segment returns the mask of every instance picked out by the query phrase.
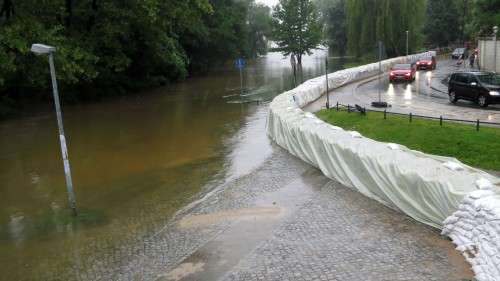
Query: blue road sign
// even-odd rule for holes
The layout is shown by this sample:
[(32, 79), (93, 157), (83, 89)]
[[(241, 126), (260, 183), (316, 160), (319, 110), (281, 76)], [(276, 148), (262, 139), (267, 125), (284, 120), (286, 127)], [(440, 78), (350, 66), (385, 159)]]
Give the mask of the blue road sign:
[(235, 61), (235, 65), (237, 69), (238, 68), (241, 69), (245, 67), (246, 63), (246, 62), (243, 58), (239, 58)]

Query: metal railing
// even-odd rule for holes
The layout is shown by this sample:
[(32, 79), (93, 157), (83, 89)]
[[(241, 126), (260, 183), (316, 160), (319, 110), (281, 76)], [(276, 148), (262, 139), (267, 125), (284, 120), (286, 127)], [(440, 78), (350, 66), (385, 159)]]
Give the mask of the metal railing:
[[(481, 124), (492, 126), (499, 126), (500, 128), (500, 123), (484, 121), (482, 121), (479, 119), (475, 120), (471, 120), (451, 118), (447, 118), (442, 116), (436, 117), (410, 113), (406, 114), (406, 113), (391, 112), (386, 110), (380, 110), (368, 109), (365, 107), (361, 107), (357, 106), (366, 112), (374, 112), (383, 113), (385, 119), (387, 119), (387, 115), (407, 116), (410, 123), (413, 121), (413, 118), (427, 119), (432, 120), (440, 120), (440, 126), (443, 126), (443, 121), (449, 121), (458, 123), (462, 123), (471, 124), (475, 125), (476, 131), (479, 131)], [(328, 108), (331, 109), (335, 109), (338, 111), (342, 109), (346, 109), (348, 113), (355, 112), (360, 112), (355, 106), (349, 104), (345, 105), (337, 102), (334, 108)]]

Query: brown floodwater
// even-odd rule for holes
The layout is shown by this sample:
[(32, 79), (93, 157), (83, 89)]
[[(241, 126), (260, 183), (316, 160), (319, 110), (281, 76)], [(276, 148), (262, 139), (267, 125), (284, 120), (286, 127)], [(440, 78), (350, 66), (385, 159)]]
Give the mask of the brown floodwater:
[[(89, 260), (113, 259), (112, 248), (128, 243), (137, 242), (165, 226), (174, 213), (222, 182), (236, 179), (259, 166), (273, 152), (265, 133), (267, 103), (276, 95), (294, 86), (289, 60), (274, 52), (269, 55), (250, 62), (244, 71), (245, 92), (239, 96), (239, 72), (230, 65), (201, 77), (190, 78), (183, 82), (149, 91), (98, 103), (79, 105), (63, 105), (65, 127), (67, 136), (75, 190), (80, 215), (76, 220), (69, 215), (63, 170), (60, 154), (55, 115), (52, 111), (40, 111), (21, 118), (0, 122), (0, 280), (81, 280), (78, 272), (85, 269)], [(317, 51), (314, 55), (306, 57), (298, 81), (320, 75), (324, 70), (324, 52)], [(342, 68), (343, 60), (330, 59), (330, 71)]]

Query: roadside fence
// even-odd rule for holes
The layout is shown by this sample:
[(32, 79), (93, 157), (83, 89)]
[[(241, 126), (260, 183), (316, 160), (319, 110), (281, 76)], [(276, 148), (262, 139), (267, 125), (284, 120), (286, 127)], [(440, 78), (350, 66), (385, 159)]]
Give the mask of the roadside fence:
[(360, 113), (367, 112), (376, 112), (383, 113), (384, 119), (387, 119), (388, 114), (389, 115), (404, 116), (408, 116), (409, 123), (412, 123), (413, 119), (416, 118), (434, 120), (439, 120), (440, 126), (443, 126), (444, 121), (449, 121), (453, 122), (471, 124), (475, 125), (476, 131), (480, 130), (481, 125), (498, 126), (500, 127), (500, 123), (483, 121), (479, 120), (480, 119), (474, 120), (470, 120), (450, 118), (446, 118), (442, 116), (442, 115), (438, 117), (422, 115), (410, 113), (406, 114), (406, 113), (391, 112), (386, 110), (381, 110), (367, 109), (358, 105), (353, 106), (349, 104), (345, 105), (337, 102), (334, 108), (331, 107), (327, 109), (337, 109), (335, 111), (345, 110), (349, 113), (353, 113), (356, 112)]

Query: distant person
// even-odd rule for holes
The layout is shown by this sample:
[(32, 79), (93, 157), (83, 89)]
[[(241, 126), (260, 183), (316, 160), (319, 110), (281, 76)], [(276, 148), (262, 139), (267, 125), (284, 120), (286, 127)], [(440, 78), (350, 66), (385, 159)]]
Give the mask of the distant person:
[(465, 55), (463, 54), (461, 55), (460, 55), (459, 59), (457, 61), (456, 65), (458, 66), (462, 65), (462, 64), (464, 61), (464, 57)]
[(469, 62), (470, 68), (473, 68), (474, 67), (474, 63), (476, 58), (476, 54), (475, 52), (473, 53), (469, 56)]

